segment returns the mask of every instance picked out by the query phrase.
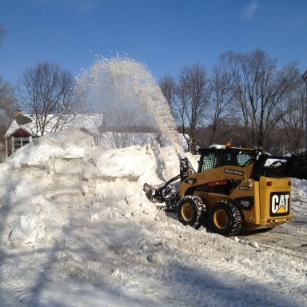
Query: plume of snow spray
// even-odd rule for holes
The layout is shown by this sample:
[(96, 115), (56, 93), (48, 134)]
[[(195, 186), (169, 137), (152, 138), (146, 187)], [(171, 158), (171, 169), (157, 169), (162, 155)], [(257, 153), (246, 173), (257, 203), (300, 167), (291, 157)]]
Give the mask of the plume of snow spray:
[(125, 57), (116, 56), (110, 59), (103, 58), (98, 58), (95, 62), (88, 70), (84, 70), (81, 75), (77, 79), (77, 90), (79, 97), (88, 103), (92, 112), (102, 113), (107, 120), (110, 121), (113, 113), (123, 121), (128, 112), (132, 112), (135, 119), (155, 126), (171, 143), (180, 157), (184, 157), (184, 152), (180, 142), (179, 137), (174, 120), (171, 114), (170, 108), (160, 88), (150, 73), (144, 65), (132, 59)]

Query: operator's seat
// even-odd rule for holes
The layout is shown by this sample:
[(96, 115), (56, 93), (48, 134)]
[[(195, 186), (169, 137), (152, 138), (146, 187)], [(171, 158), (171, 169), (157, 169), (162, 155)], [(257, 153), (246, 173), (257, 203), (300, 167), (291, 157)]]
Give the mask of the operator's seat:
[(214, 166), (215, 168), (218, 167), (222, 166), (222, 157), (220, 156), (216, 156), (215, 161), (215, 165)]
[(221, 163), (222, 166), (227, 165), (231, 164), (230, 163), (229, 157), (227, 155), (223, 155), (221, 158), (221, 161), (222, 165)]
[(222, 166), (231, 164), (229, 160), (227, 155), (218, 155), (220, 156), (216, 156), (215, 167), (220, 167)]
[(237, 155), (233, 154), (232, 154), (230, 158), (229, 164), (234, 166), (238, 166), (239, 165)]

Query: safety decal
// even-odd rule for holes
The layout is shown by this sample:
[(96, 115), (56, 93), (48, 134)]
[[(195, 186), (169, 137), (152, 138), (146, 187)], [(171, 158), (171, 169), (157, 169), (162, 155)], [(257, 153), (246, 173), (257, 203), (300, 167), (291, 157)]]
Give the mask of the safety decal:
[(246, 196), (248, 197), (241, 197), (235, 198), (236, 204), (237, 202), (240, 206), (242, 210), (251, 210), (253, 208), (254, 204), (254, 197), (250, 196)]
[(238, 170), (230, 169), (225, 168), (224, 171), (226, 173), (237, 175), (243, 176), (244, 174), (244, 172)]

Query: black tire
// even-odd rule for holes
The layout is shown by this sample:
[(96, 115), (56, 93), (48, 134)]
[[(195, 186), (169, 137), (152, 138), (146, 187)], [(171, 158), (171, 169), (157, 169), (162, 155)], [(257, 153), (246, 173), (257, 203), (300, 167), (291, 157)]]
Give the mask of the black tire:
[(213, 232), (226, 236), (230, 236), (237, 235), (241, 231), (243, 224), (243, 218), (241, 213), (238, 207), (235, 203), (228, 201), (220, 201), (215, 204), (210, 210), (208, 216), (208, 222)]
[(205, 211), (206, 213), (206, 207), (200, 197), (191, 195), (186, 195), (188, 196), (183, 197), (178, 204), (177, 209), (177, 215), (179, 220), (183, 225), (187, 225), (191, 226), (196, 229), (200, 227), (202, 223), (202, 216), (203, 218)]

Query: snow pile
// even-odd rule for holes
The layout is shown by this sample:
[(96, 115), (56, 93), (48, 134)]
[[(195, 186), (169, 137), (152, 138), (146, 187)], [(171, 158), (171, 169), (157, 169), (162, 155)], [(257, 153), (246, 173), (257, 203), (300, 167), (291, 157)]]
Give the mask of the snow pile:
[[(134, 306), (306, 306), (307, 273), (306, 188), (305, 182), (293, 180), (293, 222), (279, 227), (270, 232), (227, 238), (211, 233), (202, 227), (197, 231), (178, 222), (175, 214), (157, 210), (156, 205), (149, 202), (142, 191), (144, 182), (159, 184), (179, 174), (179, 161), (175, 150), (171, 146), (161, 148), (156, 144), (104, 151), (94, 146), (92, 138), (78, 130), (69, 130), (41, 137), (38, 144), (29, 144), (19, 150), (4, 163), (0, 165), (0, 233), (1, 237), (0, 264), (0, 297), (2, 306)], [(188, 156), (193, 165), (197, 169), (197, 157)]]

